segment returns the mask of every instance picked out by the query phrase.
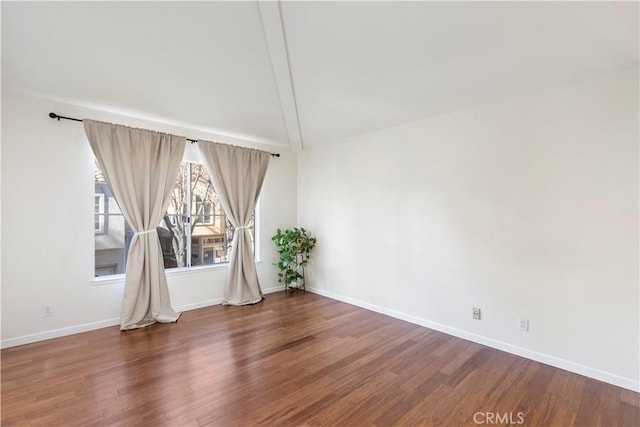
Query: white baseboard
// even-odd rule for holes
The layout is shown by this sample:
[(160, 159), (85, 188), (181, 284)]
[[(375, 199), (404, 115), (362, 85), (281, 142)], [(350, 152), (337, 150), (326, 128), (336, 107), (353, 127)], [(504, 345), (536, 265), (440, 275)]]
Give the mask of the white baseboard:
[(309, 287), (307, 290), (313, 293), (386, 315), (470, 341), (484, 345), (545, 364), (618, 386), (636, 392), (640, 392), (640, 381), (628, 378), (546, 354), (497, 340), (449, 326), (375, 305), (314, 287)]
[[(77, 325), (36, 333), (8, 339), (0, 341), (0, 349), (8, 348), (41, 341), (75, 334), (103, 328), (108, 327), (115, 326), (120, 324), (120, 318), (114, 318)], [(194, 303), (182, 305), (175, 307), (176, 312), (183, 312), (205, 307), (222, 304), (224, 298), (217, 298)], [(262, 290), (264, 294), (272, 293), (284, 290), (284, 286), (277, 286), (268, 288)]]
[(36, 342), (65, 336), (113, 326), (121, 324), (119, 317), (110, 319), (66, 327), (18, 337), (6, 339), (0, 342), (0, 348), (7, 348)]
[(268, 288), (262, 289), (263, 294), (268, 294), (277, 292), (282, 291), (284, 291), (285, 287), (284, 285), (278, 285), (280, 286), (276, 286)]
[(223, 298), (218, 298), (214, 299), (207, 300), (195, 303), (187, 304), (175, 307), (176, 312), (183, 312), (188, 311), (200, 308), (207, 307), (215, 305), (219, 305), (223, 303)]

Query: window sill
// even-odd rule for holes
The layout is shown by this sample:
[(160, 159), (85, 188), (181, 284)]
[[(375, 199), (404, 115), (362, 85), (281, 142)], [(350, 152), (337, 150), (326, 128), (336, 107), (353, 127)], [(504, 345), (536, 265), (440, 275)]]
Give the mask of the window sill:
[[(212, 271), (228, 269), (229, 263), (225, 263), (223, 264), (216, 264), (212, 265), (178, 268), (166, 269), (166, 277), (176, 276), (180, 276), (199, 273), (207, 271)], [(125, 279), (125, 274), (118, 274), (120, 275), (115, 275), (96, 277), (91, 280), (91, 284), (95, 286), (115, 284), (123, 284)], [(255, 264), (261, 264), (262, 260), (255, 260)]]
[(121, 284), (124, 282), (125, 276), (123, 273), (118, 275), (114, 275), (95, 277), (91, 279), (91, 284), (95, 286), (103, 285), (116, 284)]

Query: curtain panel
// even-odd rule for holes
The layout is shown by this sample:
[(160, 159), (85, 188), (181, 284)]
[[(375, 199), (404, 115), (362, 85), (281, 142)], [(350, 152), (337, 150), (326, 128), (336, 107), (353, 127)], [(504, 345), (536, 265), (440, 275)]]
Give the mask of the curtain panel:
[(140, 328), (156, 322), (168, 323), (177, 321), (179, 315), (171, 306), (159, 237), (156, 230), (170, 201), (170, 195), (174, 188), (186, 142), (185, 138), (156, 132), (84, 119), (83, 124), (92, 149), (119, 206), (126, 220), (134, 231), (128, 254), (125, 276), (125, 283), (120, 322), (121, 330)]
[(270, 153), (257, 150), (203, 141), (198, 141), (198, 147), (209, 173), (213, 185), (228, 218), (235, 229), (232, 244), (227, 282), (223, 304), (232, 305), (240, 305), (253, 304), (261, 301), (263, 297), (258, 278), (251, 243), (251, 232), (248, 228), (259, 196), (270, 159)]

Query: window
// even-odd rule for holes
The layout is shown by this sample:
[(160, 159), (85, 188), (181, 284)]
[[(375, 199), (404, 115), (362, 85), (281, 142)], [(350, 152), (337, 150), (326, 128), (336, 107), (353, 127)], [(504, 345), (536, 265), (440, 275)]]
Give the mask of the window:
[(94, 230), (96, 234), (103, 233), (104, 229), (104, 192), (99, 194), (95, 194), (94, 215)]
[[(182, 162), (174, 190), (171, 193), (169, 205), (157, 229), (166, 269), (228, 263), (233, 235), (233, 227), (228, 221), (212, 185), (204, 165), (190, 162)], [(94, 224), (96, 228), (95, 237), (95, 277), (124, 273), (129, 246), (134, 233), (125, 220), (97, 164), (95, 164), (95, 199)], [(252, 231), (254, 228), (255, 217), (250, 224)]]
[(204, 201), (200, 195), (196, 195), (196, 199), (195, 212), (197, 216), (198, 221), (204, 224), (216, 225), (214, 221), (215, 215), (215, 209), (214, 204), (210, 201)]

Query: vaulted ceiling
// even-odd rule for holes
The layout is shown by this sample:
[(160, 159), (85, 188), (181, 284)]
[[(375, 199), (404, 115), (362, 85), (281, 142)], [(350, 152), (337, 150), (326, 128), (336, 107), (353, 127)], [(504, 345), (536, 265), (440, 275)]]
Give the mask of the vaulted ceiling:
[(609, 71), (639, 66), (639, 3), (630, 2), (289, 2), (2, 2), (2, 90), (15, 90), (114, 112), (295, 149), (331, 141), (435, 115), (590, 78)]

